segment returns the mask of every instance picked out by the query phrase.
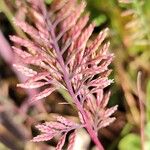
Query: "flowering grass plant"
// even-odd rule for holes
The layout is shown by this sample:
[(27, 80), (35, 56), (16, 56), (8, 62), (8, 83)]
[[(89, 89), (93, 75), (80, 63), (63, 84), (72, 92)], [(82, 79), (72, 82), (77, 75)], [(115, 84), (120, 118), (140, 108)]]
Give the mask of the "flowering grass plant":
[(79, 2), (76, 0), (54, 0), (50, 6), (50, 8), (47, 8), (42, 0), (29, 0), (28, 2), (27, 9), (32, 16), (32, 22), (24, 21), (15, 18), (15, 22), (26, 34), (26, 38), (15, 36), (10, 36), (11, 40), (16, 44), (12, 47), (14, 51), (20, 59), (20, 63), (13, 65), (17, 70), (28, 77), (27, 81), (16, 86), (29, 89), (42, 88), (43, 90), (34, 96), (30, 102), (35, 102), (48, 96), (53, 92), (61, 88), (70, 94), (73, 107), (78, 111), (80, 123), (76, 123), (61, 116), (57, 116), (56, 121), (47, 122), (35, 126), (43, 133), (33, 138), (32, 142), (47, 141), (56, 136), (61, 136), (55, 149), (59, 150), (63, 148), (67, 134), (71, 131), (72, 132), (68, 146), (68, 150), (72, 149), (75, 137), (76, 130), (80, 128), (85, 128), (96, 145), (99, 150), (103, 150), (103, 147), (98, 137), (98, 130), (107, 126), (115, 120), (115, 118), (110, 116), (117, 110), (117, 106), (107, 108), (108, 100), (109, 102), (110, 92), (106, 92), (105, 88), (111, 84), (114, 81), (108, 78), (111, 71), (108, 67), (114, 56), (108, 51), (110, 42), (104, 42), (107, 35), (108, 29), (101, 31), (95, 39), (91, 40), (91, 38), (94, 28), (94, 24), (89, 22), (89, 14), (84, 11), (86, 6), (84, 1)]

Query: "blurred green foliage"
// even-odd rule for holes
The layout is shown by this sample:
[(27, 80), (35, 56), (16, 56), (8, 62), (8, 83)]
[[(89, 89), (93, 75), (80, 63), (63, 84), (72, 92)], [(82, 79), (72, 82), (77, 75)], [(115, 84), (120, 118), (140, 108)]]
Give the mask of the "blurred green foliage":
[[(141, 147), (140, 136), (136, 134), (130, 133), (126, 135), (120, 140), (119, 144), (118, 148), (119, 146), (119, 150), (132, 150), (130, 149), (137, 150), (141, 150)], [(146, 137), (144, 145), (145, 150), (150, 150), (150, 122), (146, 125), (145, 130), (145, 136), (146, 134), (145, 138)]]
[(140, 145), (140, 137), (138, 135), (134, 134), (130, 133), (132, 134), (129, 134), (122, 138), (119, 143), (119, 150), (132, 150), (130, 149), (137, 150), (141, 150)]
[(45, 0), (45, 3), (49, 5), (50, 4), (52, 4), (50, 3), (54, 0)]
[[(99, 31), (105, 27), (110, 27), (110, 32), (111, 48), (115, 54), (115, 58), (113, 68), (115, 71), (112, 76), (116, 79), (116, 84), (111, 88), (113, 89), (112, 96), (110, 103), (118, 103), (122, 110), (122, 106), (126, 109), (127, 123), (132, 127), (126, 129), (126, 125), (121, 131), (126, 133), (121, 135), (119, 138), (119, 144), (118, 148), (121, 150), (141, 150), (140, 131), (140, 125), (137, 118), (141, 116), (135, 112), (141, 113), (138, 106), (138, 97), (134, 97), (137, 95), (137, 89), (136, 85), (137, 79), (137, 73), (140, 69), (142, 72), (142, 80), (143, 100), (145, 107), (145, 138), (145, 149), (148, 150), (150, 149), (150, 141), (148, 137), (147, 133), (150, 133), (149, 129), (150, 117), (150, 55), (150, 29), (149, 25), (150, 21), (150, 0), (141, 1), (143, 0), (133, 0), (130, 4), (120, 3), (116, 0), (107, 1), (101, 0), (87, 0), (88, 4), (87, 9), (92, 13), (91, 18), (95, 22), (98, 27), (99, 25)], [(122, 97), (121, 88), (123, 91), (123, 95), (125, 96), (122, 100), (121, 95)], [(113, 146), (113, 150), (117, 148)], [(124, 99), (126, 101), (123, 105)], [(125, 104), (125, 107), (123, 106)], [(135, 108), (136, 112), (134, 110)], [(134, 121), (137, 120), (137, 122)]]

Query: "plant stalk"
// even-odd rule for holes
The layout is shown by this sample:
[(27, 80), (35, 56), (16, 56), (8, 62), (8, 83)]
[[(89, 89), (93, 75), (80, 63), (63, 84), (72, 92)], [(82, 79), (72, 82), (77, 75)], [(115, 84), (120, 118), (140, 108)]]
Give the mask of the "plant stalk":
[(24, 38), (26, 38), (25, 34), (23, 33), (21, 29), (16, 26), (13, 22), (14, 15), (11, 11), (7, 5), (4, 0), (0, 0), (0, 11), (2, 11), (6, 16), (11, 25), (15, 31), (18, 35)]
[(138, 94), (140, 109), (140, 128), (141, 142), (141, 149), (144, 150), (145, 150), (144, 144), (145, 142), (144, 128), (145, 116), (144, 108), (143, 101), (142, 93), (141, 84), (141, 77), (142, 73), (140, 72), (138, 72), (137, 81), (137, 86)]

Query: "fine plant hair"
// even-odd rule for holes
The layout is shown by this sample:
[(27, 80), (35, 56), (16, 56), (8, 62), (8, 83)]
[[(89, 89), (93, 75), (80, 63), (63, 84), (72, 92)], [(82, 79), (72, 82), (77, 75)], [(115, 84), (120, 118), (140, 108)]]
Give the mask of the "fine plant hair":
[(89, 40), (94, 29), (94, 24), (89, 22), (89, 14), (84, 11), (86, 5), (84, 1), (70, 0), (54, 0), (48, 9), (42, 0), (28, 0), (27, 9), (32, 16), (32, 22), (28, 23), (20, 20), (15, 20), (16, 25), (20, 27), (26, 34), (27, 38), (23, 38), (16, 36), (10, 36), (11, 40), (16, 44), (12, 48), (21, 60), (21, 64), (14, 64), (14, 67), (29, 78), (25, 83), (21, 83), (16, 86), (29, 89), (41, 88), (39, 87), (46, 88), (32, 98), (31, 102), (35, 102), (48, 96), (53, 92), (61, 88), (62, 89), (69, 93), (72, 100), (72, 104), (78, 112), (80, 123), (76, 123), (61, 116), (56, 117), (56, 121), (47, 122), (35, 126), (43, 133), (33, 138), (32, 142), (46, 141), (51, 140), (54, 136), (60, 137), (56, 149), (59, 150), (63, 148), (67, 134), (71, 131), (71, 133), (67, 150), (72, 150), (75, 138), (76, 129), (85, 128), (96, 145), (99, 150), (103, 150), (104, 149), (98, 137), (98, 130), (107, 126), (115, 120), (115, 117), (110, 116), (117, 110), (117, 106), (107, 108), (108, 100), (109, 102), (110, 92), (105, 92), (104, 89), (114, 81), (108, 78), (111, 71), (108, 67), (113, 58), (113, 54), (109, 53), (109, 42), (103, 43), (107, 35), (108, 29), (105, 29), (99, 33), (97, 37), (93, 40)]

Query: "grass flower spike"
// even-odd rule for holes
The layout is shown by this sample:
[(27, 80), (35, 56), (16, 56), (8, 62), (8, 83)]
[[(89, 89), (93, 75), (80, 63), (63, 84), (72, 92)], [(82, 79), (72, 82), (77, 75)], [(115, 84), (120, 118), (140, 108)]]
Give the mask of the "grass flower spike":
[(98, 138), (98, 130), (107, 126), (115, 120), (115, 118), (110, 116), (116, 111), (117, 107), (107, 108), (108, 101), (111, 93), (107, 93), (103, 90), (112, 83), (112, 80), (108, 79), (108, 77), (111, 71), (108, 67), (113, 58), (113, 54), (108, 52), (109, 47), (109, 43), (103, 43), (107, 35), (108, 29), (101, 31), (97, 37), (92, 41), (90, 38), (94, 29), (94, 24), (89, 24), (89, 14), (85, 13), (84, 8), (85, 10), (86, 5), (84, 1), (79, 2), (76, 0), (54, 0), (48, 9), (42, 0), (29, 0), (28, 2), (27, 9), (32, 16), (32, 22), (28, 23), (20, 20), (15, 20), (15, 22), (27, 35), (28, 39), (24, 39), (20, 37), (14, 36), (9, 37), (16, 44), (13, 47), (14, 51), (18, 56), (22, 62), (13, 66), (29, 78), (25, 83), (18, 84), (18, 87), (30, 89), (43, 87), (44, 90), (34, 96), (31, 102), (35, 102), (48, 96), (54, 91), (60, 88), (62, 88), (68, 92), (72, 98), (73, 104), (79, 114), (80, 124), (75, 123), (61, 116), (57, 117), (55, 121), (35, 126), (43, 133), (32, 139), (35, 142), (51, 140), (55, 136), (61, 135), (60, 139), (56, 147), (57, 150), (62, 149), (68, 132), (72, 131), (72, 135), (70, 137), (70, 141), (68, 146), (68, 150), (72, 149), (75, 136), (75, 130), (79, 128), (84, 127), (99, 150), (103, 150), (103, 146)]

